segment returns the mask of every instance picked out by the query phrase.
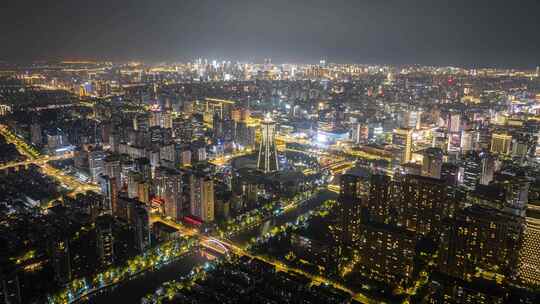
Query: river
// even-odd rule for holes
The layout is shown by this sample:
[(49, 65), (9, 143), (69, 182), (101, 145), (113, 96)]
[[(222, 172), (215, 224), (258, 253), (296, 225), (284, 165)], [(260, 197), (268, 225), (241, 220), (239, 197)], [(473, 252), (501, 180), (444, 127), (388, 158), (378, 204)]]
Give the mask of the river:
[[(90, 298), (86, 303), (140, 303), (141, 298), (148, 294), (153, 292), (165, 282), (173, 280), (187, 274), (194, 266), (201, 265), (208, 260), (197, 253), (193, 253), (177, 260), (157, 270), (146, 272), (126, 282), (120, 284), (113, 288), (108, 289)], [(331, 191), (323, 190), (313, 198), (308, 200), (301, 205), (290, 211), (268, 220), (258, 226), (232, 237), (231, 240), (239, 244), (244, 244), (254, 237), (257, 237), (266, 233), (273, 227), (281, 225), (294, 220), (299, 216), (306, 213), (322, 204), (325, 200), (335, 199), (337, 195)]]

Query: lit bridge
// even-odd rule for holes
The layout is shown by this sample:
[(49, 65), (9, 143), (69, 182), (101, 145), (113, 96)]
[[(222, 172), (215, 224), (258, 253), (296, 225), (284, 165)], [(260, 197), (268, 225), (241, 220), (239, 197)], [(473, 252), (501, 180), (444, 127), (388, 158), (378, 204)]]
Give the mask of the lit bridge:
[(225, 243), (217, 239), (210, 237), (202, 237), (200, 243), (201, 247), (204, 247), (212, 257), (214, 254), (223, 255), (228, 255), (231, 251), (228, 244)]

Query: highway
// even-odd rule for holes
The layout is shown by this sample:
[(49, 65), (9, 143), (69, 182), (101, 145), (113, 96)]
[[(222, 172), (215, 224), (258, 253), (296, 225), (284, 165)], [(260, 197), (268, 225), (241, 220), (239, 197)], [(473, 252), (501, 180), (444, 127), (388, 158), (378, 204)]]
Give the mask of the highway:
[(38, 166), (42, 166), (46, 164), (47, 162), (55, 160), (61, 160), (68, 159), (74, 157), (70, 154), (64, 154), (62, 155), (48, 157), (50, 156), (43, 156), (36, 159), (31, 159), (23, 161), (18, 162), (14, 162), (6, 164), (0, 166), (0, 170), (9, 169), (7, 168), (22, 166), (26, 166), (32, 164), (34, 164)]
[(66, 175), (60, 170), (54, 168), (47, 162), (54, 160), (67, 159), (73, 157), (73, 155), (69, 154), (57, 156), (43, 156), (21, 138), (9, 131), (8, 127), (4, 125), (0, 125), (0, 134), (5, 137), (7, 142), (14, 144), (20, 154), (27, 156), (28, 160), (21, 162), (10, 163), (2, 166), (0, 169), (5, 169), (16, 166), (34, 164), (40, 167), (43, 173), (55, 179), (70, 190), (69, 195), (74, 196), (79, 193), (83, 193), (87, 191), (95, 191), (99, 193), (100, 189), (97, 185), (84, 183), (72, 176)]

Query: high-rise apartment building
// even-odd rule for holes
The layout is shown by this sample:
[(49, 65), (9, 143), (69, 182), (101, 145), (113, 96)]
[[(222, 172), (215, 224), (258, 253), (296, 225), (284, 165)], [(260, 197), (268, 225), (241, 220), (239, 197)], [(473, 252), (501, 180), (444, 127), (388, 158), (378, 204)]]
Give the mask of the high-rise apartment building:
[(499, 281), (513, 278), (517, 270), (518, 254), (523, 230), (524, 218), (519, 216), (511, 215), (495, 209), (474, 205), (456, 213), (455, 219), (448, 222), (441, 234), (441, 243), (438, 256), (440, 271), (450, 276), (469, 281), (477, 277), (482, 277), (486, 279)]
[(114, 261), (114, 238), (112, 228), (113, 222), (113, 218), (109, 215), (102, 215), (96, 219), (97, 246), (99, 260), (102, 266), (102, 267), (106, 268), (112, 265)]
[(210, 222), (214, 221), (214, 183), (212, 179), (206, 176), (195, 173), (190, 176), (190, 198), (191, 214), (199, 218), (205, 222)]

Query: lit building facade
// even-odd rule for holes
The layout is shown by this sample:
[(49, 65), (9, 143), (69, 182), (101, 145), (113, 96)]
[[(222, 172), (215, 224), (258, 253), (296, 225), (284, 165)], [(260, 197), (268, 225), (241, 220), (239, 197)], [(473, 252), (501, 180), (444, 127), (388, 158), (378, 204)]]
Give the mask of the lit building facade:
[(279, 167), (277, 153), (277, 148), (275, 142), (276, 123), (267, 115), (261, 123), (261, 140), (259, 150), (258, 160), (257, 165), (258, 169), (265, 173), (274, 172), (279, 170)]

